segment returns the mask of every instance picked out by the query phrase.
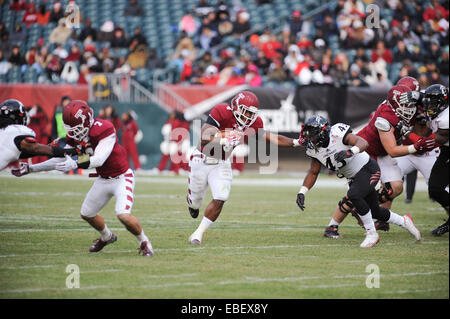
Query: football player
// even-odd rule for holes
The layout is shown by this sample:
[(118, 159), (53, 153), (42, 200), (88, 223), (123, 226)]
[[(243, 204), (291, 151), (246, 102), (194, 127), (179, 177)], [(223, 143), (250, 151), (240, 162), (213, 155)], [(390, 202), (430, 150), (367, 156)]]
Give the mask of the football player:
[(206, 208), (203, 219), (198, 227), (188, 239), (191, 244), (200, 245), (204, 233), (220, 215), (225, 202), (229, 197), (232, 181), (232, 170), (229, 158), (234, 148), (250, 136), (254, 135), (258, 138), (263, 138), (279, 146), (288, 146), (293, 147), (301, 145), (299, 141), (280, 135), (263, 131), (263, 120), (257, 115), (259, 102), (255, 94), (248, 91), (244, 91), (237, 94), (231, 101), (231, 105), (223, 104), (216, 105), (211, 111), (206, 122), (202, 128), (200, 145), (193, 151), (189, 161), (188, 190), (187, 201), (190, 214), (193, 218), (197, 218), (208, 186), (211, 190), (213, 199)]
[(305, 195), (314, 185), (320, 172), (321, 164), (331, 170), (338, 172), (338, 177), (347, 177), (349, 188), (347, 194), (338, 206), (350, 205), (354, 208), (363, 226), (366, 230), (366, 237), (359, 247), (371, 247), (378, 243), (380, 239), (375, 227), (372, 217), (395, 224), (404, 228), (410, 232), (416, 240), (421, 240), (421, 234), (414, 224), (410, 215), (401, 216), (383, 207), (378, 205), (378, 194), (375, 188), (382, 174), (376, 161), (370, 157), (366, 151), (369, 146), (366, 140), (354, 134), (348, 125), (341, 123), (331, 126), (324, 117), (316, 115), (306, 120), (301, 133), (306, 142), (306, 153), (311, 159), (311, 165), (297, 196), (297, 203), (301, 210), (305, 210)]
[[(429, 183), (429, 196), (440, 204), (445, 210), (448, 216), (449, 212), (449, 194), (446, 189), (449, 184), (449, 115), (448, 89), (444, 85), (436, 84), (426, 88), (422, 102), (426, 114), (430, 121), (430, 127), (434, 135), (435, 141), (440, 147), (440, 154), (432, 168)], [(444, 224), (432, 230), (432, 234), (436, 236), (440, 236), (449, 231), (449, 218)]]
[[(22, 102), (14, 99), (4, 100), (0, 105), (0, 146), (1, 150), (0, 155), (0, 170), (2, 170), (10, 163), (19, 159), (27, 158), (38, 155), (52, 157), (60, 157), (64, 158), (65, 153), (76, 155), (75, 149), (69, 149), (63, 150), (61, 147), (44, 145), (36, 142), (34, 131), (26, 126), (28, 123), (28, 117)], [(20, 163), (21, 167), (24, 167), (25, 163)]]
[(73, 100), (63, 110), (63, 119), (64, 127), (67, 131), (66, 144), (75, 147), (81, 146), (85, 153), (76, 160), (67, 155), (65, 159), (51, 159), (42, 163), (28, 166), (19, 172), (15, 172), (16, 177), (32, 172), (55, 170), (67, 172), (77, 168), (86, 169), (95, 168), (97, 178), (85, 198), (81, 208), (81, 217), (100, 233), (100, 238), (96, 239), (88, 251), (97, 252), (117, 240), (117, 235), (111, 232), (99, 213), (112, 197), (116, 198), (115, 209), (116, 215), (120, 221), (139, 241), (139, 250), (143, 256), (152, 257), (154, 254), (151, 242), (145, 234), (137, 218), (130, 214), (133, 203), (135, 181), (134, 174), (129, 165), (125, 149), (119, 144), (115, 129), (112, 123), (106, 120), (94, 119), (93, 111), (84, 101)]
[[(384, 185), (380, 189), (379, 199), (383, 207), (390, 209), (392, 205), (392, 200), (403, 192), (403, 179), (404, 173), (398, 164), (396, 158), (411, 154), (418, 155), (430, 153), (424, 157), (418, 156), (414, 158), (410, 157), (404, 164), (405, 173), (410, 160), (414, 162), (416, 168), (420, 168), (425, 176), (429, 171), (425, 166), (429, 165), (430, 157), (432, 161), (434, 155), (432, 151), (435, 147), (433, 136), (420, 136), (411, 132), (411, 127), (415, 127), (417, 109), (416, 102), (402, 100), (402, 93), (418, 92), (419, 86), (417, 81), (413, 78), (408, 77), (402, 79), (388, 91), (387, 99), (381, 103), (367, 125), (356, 134), (368, 141), (369, 145), (366, 151), (370, 156), (376, 160), (381, 170), (381, 181)], [(338, 205), (329, 225), (325, 228), (324, 237), (339, 238), (338, 227), (348, 213), (352, 211), (351, 203), (347, 202), (343, 205)], [(389, 230), (389, 224), (379, 221), (375, 224), (378, 230)], [(417, 137), (413, 142), (409, 136)], [(401, 143), (410, 144), (405, 146)]]

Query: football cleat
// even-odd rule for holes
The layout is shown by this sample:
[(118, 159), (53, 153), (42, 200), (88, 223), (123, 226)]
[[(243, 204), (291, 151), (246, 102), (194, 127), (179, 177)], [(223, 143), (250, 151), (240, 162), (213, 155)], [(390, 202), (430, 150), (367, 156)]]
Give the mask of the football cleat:
[(365, 240), (361, 243), (360, 247), (365, 248), (373, 247), (373, 246), (377, 244), (380, 240), (378, 233), (375, 231), (367, 231)]
[(343, 238), (338, 232), (338, 227), (337, 225), (327, 226), (326, 228), (323, 235), (324, 237), (338, 239)]
[(403, 216), (405, 223), (405, 224), (404, 228), (408, 230), (411, 235), (418, 241), (422, 240), (421, 239), (421, 234), (420, 232), (415, 226), (412, 218), (411, 215), (407, 214)]
[(98, 252), (103, 249), (106, 245), (113, 243), (116, 241), (117, 241), (117, 235), (113, 233), (112, 234), (110, 240), (104, 241), (100, 238), (94, 240), (94, 244), (90, 247), (89, 252)]
[(437, 236), (441, 236), (446, 233), (449, 232), (449, 221), (448, 219), (445, 223), (439, 226), (433, 230), (431, 231), (432, 235)]
[(201, 245), (201, 238), (194, 236), (195, 234), (194, 232), (189, 238), (189, 242), (194, 245)]
[(144, 242), (141, 242), (140, 246), (138, 249), (139, 254), (142, 254), (142, 256), (147, 257), (152, 257), (154, 256), (154, 252), (150, 243), (146, 241), (142, 241)]
[(375, 226), (376, 230), (389, 231), (390, 227), (389, 223), (382, 221), (378, 220), (375, 222)]

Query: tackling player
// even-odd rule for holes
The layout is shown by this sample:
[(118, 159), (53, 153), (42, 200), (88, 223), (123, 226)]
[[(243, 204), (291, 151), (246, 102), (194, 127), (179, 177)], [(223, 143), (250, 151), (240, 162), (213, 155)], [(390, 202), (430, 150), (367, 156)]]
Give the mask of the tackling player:
[(338, 177), (347, 177), (349, 188), (347, 194), (338, 206), (350, 205), (354, 207), (366, 231), (366, 237), (359, 247), (371, 247), (378, 243), (380, 239), (375, 227), (372, 217), (395, 224), (404, 228), (410, 232), (416, 240), (421, 240), (420, 231), (415, 226), (410, 215), (401, 216), (383, 207), (378, 205), (378, 194), (375, 188), (380, 178), (380, 169), (376, 161), (369, 156), (366, 152), (369, 146), (366, 140), (354, 134), (348, 125), (341, 123), (330, 126), (326, 119), (320, 116), (313, 116), (306, 121), (301, 133), (306, 142), (307, 149), (306, 153), (311, 159), (311, 165), (303, 184), (297, 196), (297, 203), (301, 210), (305, 210), (305, 195), (314, 185), (320, 172), (321, 164), (334, 171), (338, 171)]
[(111, 232), (105, 223), (103, 218), (99, 213), (112, 197), (116, 198), (115, 209), (116, 215), (120, 221), (138, 240), (140, 244), (139, 249), (143, 256), (152, 257), (154, 254), (151, 242), (145, 234), (137, 218), (130, 214), (133, 203), (135, 181), (134, 174), (129, 165), (125, 149), (119, 144), (113, 124), (106, 120), (94, 119), (93, 111), (84, 101), (73, 100), (63, 109), (63, 118), (64, 126), (67, 131), (66, 143), (71, 146), (81, 146), (86, 154), (78, 157), (76, 161), (66, 154), (66, 160), (56, 159), (51, 159), (45, 162), (30, 166), (26, 165), (20, 169), (12, 172), (17, 177), (33, 172), (56, 170), (67, 172), (77, 168), (88, 169), (95, 168), (98, 177), (87, 194), (81, 208), (81, 217), (100, 233), (99, 237), (90, 248), (89, 252), (99, 252), (103, 247), (116, 241), (118, 236)]
[(199, 226), (189, 238), (191, 244), (200, 245), (204, 233), (220, 215), (224, 204), (230, 193), (232, 181), (232, 170), (229, 158), (234, 148), (244, 140), (253, 135), (259, 138), (263, 138), (279, 146), (300, 146), (299, 141), (283, 136), (263, 131), (263, 120), (257, 115), (259, 102), (255, 94), (248, 91), (244, 91), (237, 94), (231, 101), (231, 105), (223, 104), (216, 105), (211, 111), (206, 122), (202, 127), (200, 144), (192, 154), (189, 161), (188, 188), (187, 200), (190, 214), (193, 218), (197, 217), (209, 184), (213, 198), (205, 210), (204, 216)]
[[(76, 155), (75, 149), (69, 149), (63, 150), (61, 147), (44, 145), (36, 142), (34, 131), (26, 126), (28, 122), (28, 117), (22, 102), (14, 99), (10, 99), (0, 103), (0, 143), (1, 147), (0, 158), (0, 170), (2, 170), (10, 163), (17, 160), (39, 155), (51, 157), (64, 157), (65, 153)], [(21, 162), (20, 166), (27, 165)]]

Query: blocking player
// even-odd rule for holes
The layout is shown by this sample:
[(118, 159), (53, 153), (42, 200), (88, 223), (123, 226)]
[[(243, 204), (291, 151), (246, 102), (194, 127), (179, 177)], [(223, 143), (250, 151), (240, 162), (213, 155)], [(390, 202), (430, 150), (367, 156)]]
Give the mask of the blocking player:
[(404, 228), (410, 232), (416, 240), (421, 240), (421, 234), (414, 224), (410, 215), (401, 216), (383, 207), (378, 205), (378, 194), (375, 188), (382, 174), (376, 161), (369, 156), (366, 152), (369, 146), (366, 140), (354, 134), (348, 125), (341, 123), (331, 126), (325, 118), (316, 115), (306, 120), (301, 134), (306, 140), (306, 153), (311, 159), (311, 165), (297, 196), (297, 203), (301, 210), (305, 210), (305, 195), (314, 185), (320, 172), (321, 164), (334, 171), (338, 171), (338, 177), (347, 177), (349, 188), (347, 194), (339, 204), (342, 205), (350, 203), (354, 208), (366, 231), (366, 236), (360, 247), (371, 247), (378, 243), (380, 239), (375, 227), (372, 217), (395, 224)]
[(254, 135), (258, 138), (263, 138), (279, 146), (300, 146), (299, 141), (283, 136), (263, 131), (263, 120), (257, 115), (259, 103), (258, 98), (252, 92), (244, 91), (237, 94), (232, 100), (231, 105), (223, 104), (216, 105), (211, 111), (206, 122), (202, 127), (200, 144), (192, 154), (189, 161), (188, 188), (187, 202), (191, 217), (197, 218), (208, 186), (209, 184), (213, 199), (206, 208), (203, 219), (198, 227), (188, 239), (191, 244), (200, 245), (204, 233), (218, 218), (225, 202), (229, 198), (232, 180), (232, 170), (229, 158), (234, 148), (250, 136)]
[(60, 157), (64, 158), (65, 153), (76, 155), (75, 148), (63, 150), (61, 147), (44, 145), (36, 142), (35, 138), (36, 134), (33, 130), (27, 127), (28, 117), (22, 102), (14, 99), (4, 100), (0, 105), (0, 145), (1, 149), (0, 156), (0, 170), (2, 170), (10, 163), (17, 160), (34, 156)]
[[(381, 181), (384, 185), (381, 190), (382, 191), (379, 197), (382, 206), (388, 209), (392, 207), (392, 200), (403, 192), (402, 172), (395, 159), (399, 157), (411, 154), (421, 155), (433, 150), (435, 146), (433, 137), (429, 136), (426, 137), (420, 136), (410, 145), (403, 145), (398, 143), (404, 141), (411, 132), (410, 127), (415, 126), (415, 118), (417, 109), (416, 103), (404, 101), (400, 99), (402, 93), (413, 92), (414, 81), (409, 81), (413, 85), (396, 85), (388, 91), (387, 99), (380, 104), (370, 121), (357, 135), (365, 139), (369, 144), (366, 151), (372, 158), (376, 159), (381, 171)], [(352, 211), (351, 203), (341, 201), (332, 218), (329, 225), (325, 230), (324, 237), (339, 238), (338, 227), (348, 213)], [(377, 229), (388, 230), (389, 225), (380, 221)]]
[(19, 177), (32, 172), (55, 170), (67, 172), (77, 168), (86, 169), (95, 168), (98, 177), (84, 199), (81, 209), (81, 217), (100, 233), (100, 238), (96, 239), (88, 251), (97, 252), (117, 240), (117, 235), (111, 232), (99, 213), (112, 197), (116, 198), (115, 209), (116, 215), (120, 221), (138, 240), (140, 244), (139, 249), (143, 256), (152, 257), (154, 254), (151, 242), (145, 234), (137, 218), (130, 214), (133, 203), (135, 181), (134, 174), (129, 165), (125, 149), (119, 144), (113, 124), (108, 121), (94, 118), (93, 111), (84, 101), (73, 100), (63, 109), (63, 119), (64, 127), (67, 131), (66, 143), (71, 146), (82, 146), (85, 153), (76, 160), (67, 155), (65, 159), (51, 159), (45, 162), (33, 165), (26, 165), (20, 169), (14, 170), (13, 174)]
[[(448, 90), (444, 85), (436, 84), (427, 88), (423, 94), (413, 97), (411, 94), (404, 97), (411, 101), (421, 102), (424, 108), (425, 113), (429, 120), (429, 124), (433, 134), (436, 144), (440, 146), (440, 154), (432, 168), (428, 188), (430, 198), (435, 200), (446, 210), (447, 216), (449, 213), (449, 195), (445, 188), (449, 185), (449, 113)], [(445, 223), (432, 230), (432, 234), (436, 236), (440, 236), (449, 231), (449, 219)]]

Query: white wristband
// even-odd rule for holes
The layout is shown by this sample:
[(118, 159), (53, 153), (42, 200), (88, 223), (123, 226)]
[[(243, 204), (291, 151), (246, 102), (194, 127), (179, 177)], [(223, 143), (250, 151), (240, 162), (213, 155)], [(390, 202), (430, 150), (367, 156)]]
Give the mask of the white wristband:
[(226, 145), (228, 143), (227, 138), (221, 138), (219, 144), (222, 145)]
[(418, 152), (417, 151), (414, 146), (415, 145), (409, 145), (408, 148), (408, 152), (411, 154)]
[(293, 142), (293, 147), (297, 147), (301, 145), (300, 144), (298, 140), (299, 139), (294, 139)]
[(360, 151), (359, 147), (355, 146), (354, 146), (349, 150), (351, 150), (353, 154), (358, 154)]
[(309, 189), (305, 186), (302, 186), (300, 189), (299, 193), (306, 194), (308, 190)]

